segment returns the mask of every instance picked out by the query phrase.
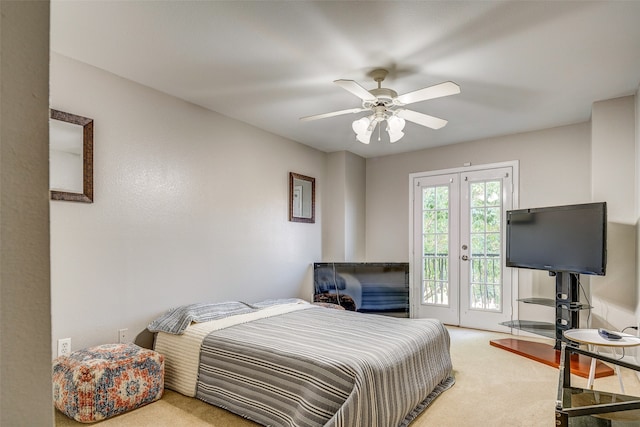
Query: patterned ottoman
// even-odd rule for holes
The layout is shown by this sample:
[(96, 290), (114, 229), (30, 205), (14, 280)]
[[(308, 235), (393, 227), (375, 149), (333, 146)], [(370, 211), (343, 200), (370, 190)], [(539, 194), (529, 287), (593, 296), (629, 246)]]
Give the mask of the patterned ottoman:
[(164, 388), (164, 356), (151, 350), (144, 349), (132, 343), (128, 344), (112, 344), (102, 345), (74, 352), (67, 356), (60, 356), (54, 360), (53, 373), (53, 394), (55, 407), (74, 420), (85, 423), (99, 421), (139, 407), (161, 398)]

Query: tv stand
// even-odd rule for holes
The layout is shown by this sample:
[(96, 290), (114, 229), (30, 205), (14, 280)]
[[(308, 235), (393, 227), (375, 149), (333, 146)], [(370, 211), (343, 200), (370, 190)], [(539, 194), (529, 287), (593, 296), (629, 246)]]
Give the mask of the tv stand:
[[(564, 331), (579, 328), (579, 314), (581, 310), (592, 308), (588, 305), (580, 303), (578, 274), (563, 272), (549, 272), (556, 280), (556, 290), (555, 299), (545, 298), (527, 298), (517, 300), (525, 303), (541, 305), (555, 308), (555, 323), (521, 320), (517, 320), (500, 323), (504, 325), (516, 329), (555, 339), (555, 346), (537, 342), (514, 339), (501, 339), (489, 341), (491, 345), (520, 355), (557, 368), (560, 364), (560, 352), (562, 341), (573, 346), (578, 345), (564, 337)], [(572, 372), (582, 377), (587, 378), (589, 374), (590, 360), (584, 356), (574, 355), (571, 362)], [(613, 369), (599, 362), (596, 366), (596, 378), (613, 375)]]

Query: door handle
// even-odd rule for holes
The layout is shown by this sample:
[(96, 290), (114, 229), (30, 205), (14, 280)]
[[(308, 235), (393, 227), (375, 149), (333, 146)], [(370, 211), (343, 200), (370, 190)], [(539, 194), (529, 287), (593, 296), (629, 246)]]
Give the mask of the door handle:
[(470, 258), (466, 255), (462, 255), (461, 259), (464, 261), (466, 261)]

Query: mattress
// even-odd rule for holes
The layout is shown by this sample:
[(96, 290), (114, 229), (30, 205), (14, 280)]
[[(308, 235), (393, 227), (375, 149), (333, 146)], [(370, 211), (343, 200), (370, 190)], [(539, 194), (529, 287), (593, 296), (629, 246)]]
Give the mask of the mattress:
[(357, 426), (382, 427), (407, 425), (441, 393), (453, 384), (448, 332), (439, 321), (431, 319), (403, 319), (322, 308), (308, 304), (284, 304), (211, 322), (191, 324), (182, 335), (158, 333), (155, 349), (165, 356), (165, 387), (197, 398), (235, 413), (263, 425), (293, 426)]
[(214, 321), (194, 323), (187, 327), (183, 333), (179, 335), (163, 332), (158, 332), (155, 338), (154, 349), (165, 356), (165, 387), (190, 397), (195, 397), (197, 384), (200, 353), (203, 340), (211, 332), (254, 320), (294, 311), (315, 307), (313, 305), (296, 303), (295, 302), (267, 307), (259, 311), (227, 317)]

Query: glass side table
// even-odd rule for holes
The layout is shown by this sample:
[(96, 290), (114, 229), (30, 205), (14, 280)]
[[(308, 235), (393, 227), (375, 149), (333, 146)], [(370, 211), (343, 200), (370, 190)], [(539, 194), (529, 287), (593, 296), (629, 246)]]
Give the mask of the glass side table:
[[(640, 338), (633, 335), (617, 332), (615, 332), (624, 337), (619, 340), (609, 340), (601, 337), (597, 329), (569, 329), (563, 333), (568, 340), (588, 345), (590, 351), (597, 353), (598, 347), (607, 347), (617, 349), (623, 349), (627, 347), (632, 347), (640, 345)], [(596, 359), (592, 357), (587, 387), (592, 390), (594, 382)], [(615, 371), (619, 381), (621, 392), (625, 393), (623, 382), (620, 373), (620, 365), (615, 365)]]
[(617, 360), (579, 348), (570, 346), (565, 342), (561, 342), (558, 390), (555, 412), (555, 425), (559, 427), (601, 427), (624, 426), (640, 426), (640, 397), (631, 396), (627, 395), (574, 387), (571, 384), (570, 360), (572, 355), (581, 355), (613, 365), (620, 366), (639, 372), (640, 366)]

